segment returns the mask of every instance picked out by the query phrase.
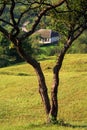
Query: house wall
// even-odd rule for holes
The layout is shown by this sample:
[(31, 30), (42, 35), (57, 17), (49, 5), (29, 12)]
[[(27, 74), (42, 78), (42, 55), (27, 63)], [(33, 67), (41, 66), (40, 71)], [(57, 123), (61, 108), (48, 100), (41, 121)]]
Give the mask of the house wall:
[(46, 43), (51, 43), (51, 38), (47, 38), (47, 41), (46, 39), (42, 39), (38, 42), (40, 43), (44, 44), (43, 43), (45, 44)]
[(40, 39), (39, 43), (45, 44), (49, 43), (58, 42), (59, 38), (58, 35), (57, 37), (53, 37), (49, 38)]
[(59, 37), (52, 37), (51, 39), (51, 43), (56, 42), (59, 40)]

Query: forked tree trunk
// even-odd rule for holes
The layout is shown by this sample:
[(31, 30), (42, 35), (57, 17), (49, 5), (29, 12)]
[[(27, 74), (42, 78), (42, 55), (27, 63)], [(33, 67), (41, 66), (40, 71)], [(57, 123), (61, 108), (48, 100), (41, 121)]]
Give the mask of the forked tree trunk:
[(66, 46), (64, 48), (61, 52), (59, 56), (56, 64), (53, 69), (53, 85), (51, 91), (51, 104), (50, 106), (50, 102), (49, 98), (46, 84), (44, 75), (41, 68), (40, 63), (39, 63), (34, 59), (31, 57), (26, 55), (26, 54), (22, 48), (20, 44), (19, 46), (18, 42), (16, 45), (15, 43), (17, 51), (21, 57), (25, 59), (25, 61), (31, 65), (35, 70), (38, 78), (39, 88), (39, 92), (41, 96), (43, 104), (44, 104), (45, 109), (47, 116), (47, 120), (51, 122), (53, 122), (57, 121), (58, 107), (58, 100), (57, 96), (58, 94), (59, 78), (59, 72), (62, 65), (63, 60), (66, 52), (69, 47), (69, 44)]

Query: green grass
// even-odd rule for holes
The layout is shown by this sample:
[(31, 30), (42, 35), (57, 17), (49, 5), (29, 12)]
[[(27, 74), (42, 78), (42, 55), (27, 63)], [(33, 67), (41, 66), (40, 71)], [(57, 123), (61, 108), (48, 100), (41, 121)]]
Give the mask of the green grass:
[[(60, 72), (60, 77), (59, 96), (58, 94), (59, 102), (59, 113), (58, 118), (60, 121), (60, 126), (59, 124), (53, 125), (44, 123), (46, 122), (46, 117), (43, 105), (40, 96), (38, 92), (38, 84), (36, 75), (32, 67), (28, 64), (24, 63), (20, 65), (15, 65), (10, 67), (2, 68), (0, 70), (0, 130), (34, 130), (32, 129), (39, 130), (86, 130), (87, 128), (87, 54), (78, 54), (70, 55), (72, 54), (67, 54), (64, 60), (62, 68)], [(48, 57), (48, 58), (40, 62), (45, 75), (48, 88), (49, 96), (50, 94), (52, 83), (52, 68), (55, 63), (56, 59), (55, 57)]]

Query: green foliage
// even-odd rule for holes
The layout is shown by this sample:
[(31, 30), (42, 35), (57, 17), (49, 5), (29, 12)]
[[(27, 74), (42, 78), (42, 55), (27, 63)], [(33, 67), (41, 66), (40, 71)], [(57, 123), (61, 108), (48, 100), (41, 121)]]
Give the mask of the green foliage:
[(68, 51), (68, 53), (87, 53), (87, 36), (86, 38), (87, 32), (85, 31), (73, 44)]
[(3, 67), (5, 67), (9, 65), (9, 61), (8, 60), (4, 58), (0, 58), (0, 68)]
[[(61, 36), (61, 40), (64, 45), (67, 38), (68, 40), (68, 38), (71, 34), (71, 29), (73, 33), (73, 37), (75, 37), (77, 34), (78, 36), (79, 30), (79, 28), (87, 22), (87, 12), (86, 7), (87, 9), (87, 4), (86, 0), (78, 0), (80, 1), (76, 0), (72, 1), (73, 0), (68, 0), (65, 2), (67, 3), (58, 8), (57, 9), (56, 11), (54, 10), (51, 11), (50, 16), (50, 27), (59, 32)], [(84, 48), (82, 51), (83, 53)]]
[[(75, 24), (75, 28), (83, 23), (84, 23), (84, 19), (87, 15), (87, 14), (83, 15), (84, 11), (87, 6), (87, 4), (86, 0), (77, 0), (73, 1), (71, 0), (67, 0), (68, 6), (67, 8), (66, 4), (65, 4), (60, 7), (58, 7), (56, 11), (54, 9), (44, 16), (42, 18), (38, 27), (36, 28), (50, 28), (59, 32), (61, 36), (61, 40), (58, 46), (49, 46), (45, 48), (40, 48), (38, 45), (38, 40), (33, 37), (26, 40), (23, 45), (24, 50), (26, 51), (28, 55), (32, 55), (34, 57), (44, 58), (47, 56), (55, 55), (57, 51), (59, 53), (64, 44), (68, 34), (68, 32), (71, 26)], [(22, 61), (23, 61), (18, 55), (12, 43), (11, 43), (1, 35), (0, 34), (0, 39), (1, 43), (0, 48), (0, 52), (1, 56), (0, 57), (6, 59), (11, 63), (16, 63)], [(80, 39), (75, 42), (69, 50), (68, 53), (87, 53), (87, 39), (85, 34), (85, 36), (83, 35)], [(37, 11), (37, 7), (34, 11), (32, 10), (23, 16), (19, 25), (19, 28), (21, 32), (21, 27), (26, 20), (29, 21), (28, 29), (29, 29), (33, 26), (32, 25), (36, 18), (36, 15), (39, 13), (37, 12), (47, 5), (41, 5)], [(14, 17), (16, 21), (17, 21), (21, 13), (27, 9), (30, 5), (32, 1), (27, 1), (22, 0), (21, 3), (19, 0), (15, 1), (20, 3), (18, 4), (16, 4), (14, 11)], [(1, 18), (9, 22), (10, 18), (9, 9), (10, 4), (7, 4), (5, 9), (4, 12), (3, 16), (1, 16)], [(1, 22), (2, 24), (1, 24), (9, 33), (12, 28), (5, 23)], [(54, 3), (58, 2), (58, 0), (55, 0), (43, 1), (38, 0), (39, 2)], [(34, 4), (32, 4), (32, 8), (39, 4)], [(6, 2), (9, 2), (9, 0), (6, 0)], [(2, 6), (0, 3), (0, 7)], [(58, 11), (59, 13), (55, 12)], [(35, 2), (35, 0), (33, 1), (34, 2)], [(24, 2), (25, 4), (22, 3)], [(22, 31), (21, 33), (23, 33)]]
[[(59, 52), (60, 54), (60, 52), (63, 47), (63, 41), (61, 41), (56, 45), (50, 45), (42, 47), (40, 47), (38, 41), (38, 37), (32, 37), (31, 40), (33, 42), (31, 42), (33, 50), (33, 56), (37, 58), (43, 59), (47, 57), (45, 56), (50, 56), (57, 55)], [(86, 32), (84, 32), (80, 37), (80, 38), (75, 41), (70, 48), (67, 53), (73, 53), (71, 54), (78, 53), (87, 53), (87, 46), (86, 42), (87, 42)]]
[[(2, 36), (4, 35), (0, 35), (1, 36), (0, 39), (0, 58), (1, 58), (0, 62), (2, 62), (0, 66), (1, 67), (5, 67), (5, 66), (17, 63), (24, 61), (22, 58), (21, 60), (21, 58), (18, 54), (15, 48), (15, 47), (12, 42), (8, 41), (5, 37)], [(31, 44), (30, 40), (31, 41), (30, 39), (26, 39), (24, 42), (23, 47), (26, 52), (28, 55), (32, 55), (33, 54), (33, 50)]]
[(72, 45), (70, 49), (69, 49), (67, 53), (73, 53), (71, 54), (80, 53), (87, 53), (87, 45), (86, 44), (82, 44), (78, 42), (77, 43)]
[(1, 57), (0, 61), (1, 63), (0, 67), (4, 67), (10, 65), (21, 61), (21, 59), (17, 53), (15, 48), (14, 47), (13, 45), (12, 47), (12, 43), (11, 43), (4, 37), (2, 36), (4, 35), (1, 35), (0, 42), (0, 59)]
[(3, 53), (3, 47), (0, 46), (0, 55), (4, 54)]
[[(52, 46), (40, 47), (38, 43), (38, 36), (35, 35), (27, 39), (26, 40), (23, 45), (24, 50), (25, 50), (28, 55), (32, 55), (32, 56), (37, 58), (42, 59), (46, 58), (46, 56), (51, 56), (55, 55), (60, 52), (61, 48), (62, 50), (63, 44), (62, 45), (61, 41), (57, 44), (59, 45)], [(8, 42), (1, 34), (0, 40), (1, 38), (1, 42), (0, 45), (1, 43), (0, 50), (0, 55), (1, 61), (0, 59), (1, 64), (0, 67), (2, 67), (17, 63), (23, 61), (23, 59), (21, 59), (19, 55), (18, 55), (14, 46), (13, 43)], [(87, 32), (86, 32), (82, 34), (79, 39), (75, 41), (75, 42), (68, 51), (67, 53), (87, 53), (87, 36), (86, 38), (87, 33), (86, 35)]]

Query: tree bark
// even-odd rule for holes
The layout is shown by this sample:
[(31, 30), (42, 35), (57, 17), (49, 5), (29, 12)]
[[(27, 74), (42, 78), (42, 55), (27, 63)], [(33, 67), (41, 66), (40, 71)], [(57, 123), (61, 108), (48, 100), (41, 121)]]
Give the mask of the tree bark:
[(21, 46), (21, 45), (17, 46), (16, 47), (17, 51), (20, 56), (24, 59), (25, 59), (25, 60), (28, 64), (32, 65), (37, 75), (39, 86), (39, 92), (41, 96), (43, 104), (44, 104), (45, 108), (45, 109), (47, 116), (49, 115), (50, 107), (50, 100), (49, 99), (47, 87), (45, 82), (45, 78), (41, 68), (40, 63), (39, 63), (34, 59), (31, 57), (26, 55), (26, 54)]
[(51, 119), (50, 120), (55, 123), (55, 121), (57, 121), (58, 107), (58, 100), (57, 96), (58, 92), (59, 80), (59, 75), (58, 68), (56, 65), (53, 70), (53, 76), (54, 74), (53, 79), (53, 85), (51, 91), (51, 104), (50, 117)]
[(55, 123), (56, 120), (57, 122), (58, 108), (58, 96), (57, 98), (58, 94), (59, 80), (59, 73), (62, 66), (63, 60), (66, 53), (68, 49), (71, 45), (72, 44), (72, 40), (70, 39), (69, 38), (66, 42), (66, 43), (59, 56), (58, 57), (56, 64), (53, 69), (53, 85), (51, 91), (51, 105), (50, 116), (50, 120)]
[(49, 115), (50, 109), (50, 100), (49, 100), (47, 87), (45, 82), (45, 78), (43, 74), (42, 70), (40, 66), (40, 65), (39, 63), (36, 69), (35, 67), (36, 74), (37, 72), (39, 86), (39, 92), (41, 96), (42, 100), (44, 104), (47, 116)]

